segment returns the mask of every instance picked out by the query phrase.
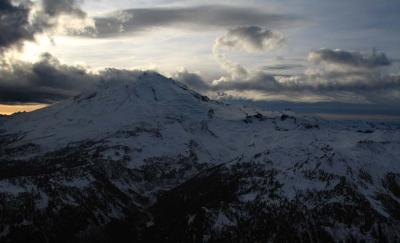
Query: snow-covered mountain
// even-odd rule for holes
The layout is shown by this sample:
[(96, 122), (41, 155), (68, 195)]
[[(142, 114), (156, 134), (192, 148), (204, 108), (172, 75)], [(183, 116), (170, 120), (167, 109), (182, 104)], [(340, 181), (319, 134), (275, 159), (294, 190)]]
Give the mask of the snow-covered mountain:
[(22, 113), (0, 119), (0, 242), (328, 242), (359, 241), (400, 242), (400, 128), (390, 124), (365, 122), (351, 123), (331, 122), (289, 113), (268, 112), (246, 107), (232, 106), (210, 100), (173, 80), (151, 72), (138, 72), (128, 77), (123, 75), (115, 80), (107, 80), (96, 88), (73, 98), (34, 112)]

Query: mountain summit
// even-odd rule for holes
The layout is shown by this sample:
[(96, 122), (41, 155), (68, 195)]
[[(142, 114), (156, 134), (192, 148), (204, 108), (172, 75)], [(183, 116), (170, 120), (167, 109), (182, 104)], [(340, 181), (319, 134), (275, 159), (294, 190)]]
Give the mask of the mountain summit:
[(33, 112), (17, 114), (0, 120), (0, 201), (1, 210), (0, 237), (1, 242), (260, 242), (273, 242), (400, 241), (400, 129), (394, 125), (356, 122), (334, 122), (288, 113), (268, 112), (246, 107), (232, 106), (210, 100), (175, 81), (152, 72), (120, 73), (108, 77), (94, 89), (73, 98)]

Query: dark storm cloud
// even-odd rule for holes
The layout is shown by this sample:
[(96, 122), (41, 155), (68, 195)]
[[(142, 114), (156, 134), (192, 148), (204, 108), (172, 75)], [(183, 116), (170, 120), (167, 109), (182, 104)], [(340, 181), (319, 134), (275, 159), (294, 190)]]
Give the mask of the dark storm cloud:
[(173, 78), (178, 81), (186, 85), (192, 89), (197, 91), (202, 92), (206, 91), (209, 89), (209, 85), (204, 81), (200, 75), (195, 73), (191, 73), (185, 70), (184, 71), (178, 72), (173, 75)]
[(34, 32), (30, 28), (28, 17), (29, 18), (30, 7), (28, 4), (24, 5), (21, 4), (16, 6), (11, 3), (10, 0), (0, 0), (0, 52), (5, 49), (11, 46), (18, 44), (24, 40), (32, 40)]
[(42, 0), (43, 7), (43, 11), (50, 16), (57, 16), (63, 14), (76, 15), (74, 16), (82, 17), (86, 16), (86, 13), (78, 7), (79, 2), (76, 0)]
[(4, 64), (0, 69), (0, 104), (6, 104), (43, 103), (51, 103), (78, 95), (84, 91), (93, 89), (95, 87), (104, 83), (120, 82), (122, 80), (135, 80), (135, 76), (144, 72), (109, 68), (96, 73), (92, 72), (81, 66), (72, 66), (63, 64), (57, 59), (46, 52), (38, 63), (29, 63), (15, 60), (11, 63)]
[(384, 53), (375, 53), (372, 55), (367, 57), (357, 52), (351, 52), (342, 50), (320, 49), (322, 50), (312, 51), (309, 55), (309, 60), (315, 63), (319, 63), (334, 64), (339, 65), (356, 67), (373, 68), (378, 67), (387, 66), (391, 65), (391, 62)]
[(95, 75), (88, 73), (84, 68), (64, 65), (59, 62), (56, 58), (48, 54), (44, 54), (41, 61), (34, 64), (16, 61), (9, 65), (0, 69), (0, 103), (49, 103), (75, 95), (79, 93), (83, 90), (92, 86), (96, 79)]
[(36, 3), (26, 0), (17, 4), (9, 0), (0, 0), (0, 52), (13, 47), (17, 46), (26, 40), (34, 40), (34, 35), (45, 31), (46, 29), (54, 27), (57, 25), (57, 19), (59, 15), (72, 15), (79, 18), (83, 18), (87, 15), (78, 6), (78, 2), (75, 0), (43, 0), (39, 10), (35, 10), (32, 21), (29, 21), (29, 17), (33, 10)]
[(167, 8), (155, 8), (129, 9), (120, 11), (113, 13), (106, 17), (95, 18), (96, 33), (98, 37), (104, 37), (117, 35), (129, 32), (133, 32), (147, 30), (156, 27), (166, 27), (171, 26), (185, 28), (205, 28), (209, 29), (222, 28), (230, 28), (238, 26), (256, 25), (280, 27), (296, 22), (300, 18), (292, 16), (270, 13), (257, 9), (245, 7), (236, 7), (220, 5), (207, 5), (205, 6)]
[[(75, 19), (83, 20), (87, 18), (87, 13), (82, 10), (78, 5), (84, 1), (82, 0), (42, 0), (40, 5), (38, 9), (34, 12), (34, 16), (31, 24), (33, 29), (37, 32), (46, 32), (50, 35), (55, 27), (60, 27), (68, 34), (74, 35), (82, 32), (81, 28), (85, 29), (87, 27), (83, 25), (83, 21), (81, 26), (76, 25), (73, 29), (72, 27), (60, 26), (59, 19), (62, 16), (69, 16)], [(89, 31), (84, 30), (88, 33)]]

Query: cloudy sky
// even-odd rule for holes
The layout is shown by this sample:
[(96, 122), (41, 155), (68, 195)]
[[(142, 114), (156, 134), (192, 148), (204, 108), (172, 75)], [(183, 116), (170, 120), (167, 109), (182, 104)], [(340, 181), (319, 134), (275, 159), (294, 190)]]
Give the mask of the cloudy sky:
[(250, 103), (272, 109), (290, 108), (309, 113), (328, 113), (388, 117), (400, 116), (400, 29), (400, 1), (396, 0), (241, 0), (231, 1), (185, 0), (181, 1), (167, 0), (31, 0), (0, 0), (0, 113), (7, 114), (21, 110), (30, 110), (65, 99), (91, 87), (104, 78), (116, 75), (120, 69), (135, 70), (154, 70), (183, 82), (192, 88), (213, 98), (235, 103)]

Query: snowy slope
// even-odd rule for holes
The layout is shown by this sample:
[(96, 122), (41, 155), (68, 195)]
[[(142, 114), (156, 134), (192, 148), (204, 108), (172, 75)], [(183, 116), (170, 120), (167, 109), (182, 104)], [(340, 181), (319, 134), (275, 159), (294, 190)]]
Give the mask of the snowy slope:
[[(13, 242), (22, 234), (27, 237), (44, 232), (50, 240), (56, 241), (62, 238), (68, 242), (89, 237), (92, 241), (101, 232), (102, 237), (113, 239), (119, 235), (126, 235), (137, 241), (154, 241), (189, 242), (197, 235), (197, 241), (208, 242), (235, 241), (314, 241), (319, 242), (349, 240), (385, 240), (395, 242), (400, 239), (400, 128), (388, 124), (331, 122), (289, 113), (268, 112), (246, 107), (230, 106), (213, 101), (190, 90), (175, 81), (151, 72), (138, 72), (134, 75), (106, 80), (94, 90), (38, 111), (10, 116), (0, 124), (0, 192), (2, 209), (7, 210), (0, 228), (0, 237)], [(64, 215), (74, 215), (81, 224), (65, 232), (58, 229), (75, 220)], [(236, 234), (238, 230), (251, 232), (252, 236)], [(124, 227), (135, 228), (135, 232), (123, 231)], [(117, 229), (112, 226), (116, 223), (125, 226)], [(289, 227), (290, 233), (282, 230)]]

